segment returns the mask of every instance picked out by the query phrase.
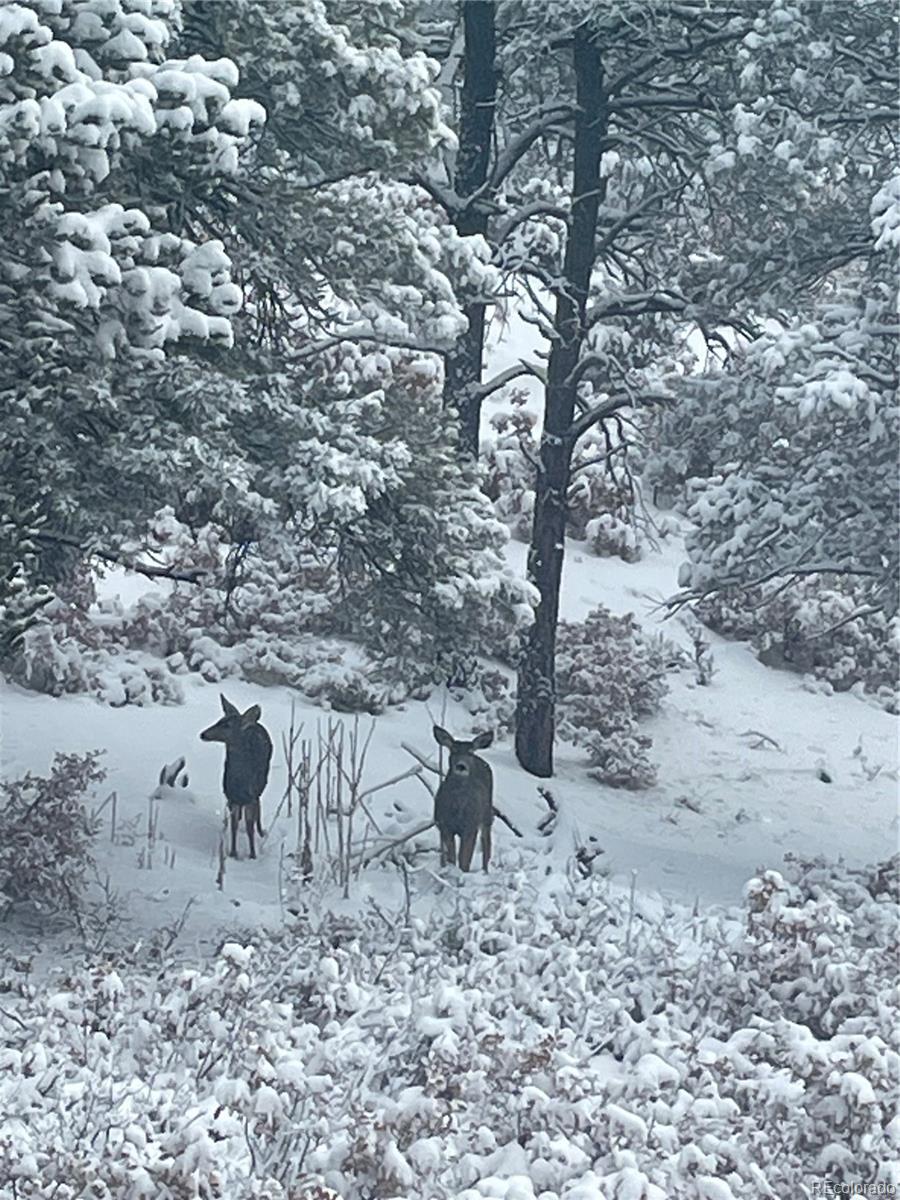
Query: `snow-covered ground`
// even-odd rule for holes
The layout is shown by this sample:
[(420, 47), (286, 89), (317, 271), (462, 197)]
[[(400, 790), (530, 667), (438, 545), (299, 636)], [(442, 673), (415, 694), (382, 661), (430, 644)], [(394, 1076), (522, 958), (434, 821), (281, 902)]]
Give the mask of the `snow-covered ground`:
[[(485, 752), (495, 771), (497, 803), (524, 836), (497, 822), (491, 875), (439, 870), (435, 830), (424, 832), (402, 868), (382, 862), (365, 867), (344, 901), (321, 857), (311, 886), (290, 884), (296, 822), (278, 809), (287, 779), (281, 739), (294, 717), (308, 735), (334, 718), (282, 689), (229, 682), (226, 695), (243, 708), (258, 702), (277, 747), (262, 814), (268, 831), (258, 860), (229, 860), (220, 886), (222, 747), (197, 738), (219, 715), (218, 688), (186, 675), (183, 706), (113, 709), (87, 697), (52, 698), (1, 685), (3, 774), (46, 773), (55, 752), (103, 748), (109, 777), (97, 796), (117, 795), (115, 839), (111, 803), (103, 807), (92, 906), (78, 931), (29, 917), (0, 924), (0, 1110), (0, 1176), (22, 1183), (19, 1195), (210, 1196), (353, 1200), (376, 1195), (425, 1200), (765, 1200), (774, 1195), (816, 1196), (822, 1179), (898, 1184), (894, 877), (821, 868), (756, 878), (742, 910), (735, 909), (746, 879), (791, 853), (872, 865), (889, 857), (897, 842), (895, 718), (857, 698), (809, 691), (801, 678), (762, 666), (745, 647), (713, 639), (717, 672), (706, 688), (681, 671), (651, 729), (660, 783), (643, 793), (612, 790), (588, 779), (578, 750), (561, 746), (552, 791), (561, 813), (551, 837), (538, 833), (546, 806), (504, 739)], [(636, 565), (594, 558), (570, 544), (563, 615), (580, 618), (598, 601), (658, 624), (659, 598), (672, 592), (680, 548), (675, 540)], [(462, 733), (468, 722), (438, 695), (378, 717), (367, 762), (366, 787), (404, 773), (412, 762), (402, 743), (430, 755), (432, 718)], [(430, 818), (430, 796), (409, 777), (368, 797), (380, 833), (397, 838)], [(574, 846), (601, 847), (611, 879), (580, 879), (571, 864)], [(191, 786), (156, 793), (160, 766), (184, 755)], [(510, 564), (523, 569), (524, 547), (510, 546)], [(151, 812), (158, 836), (147, 844)]]
[[(588, 779), (580, 750), (561, 745), (551, 790), (562, 811), (553, 839), (541, 838), (536, 826), (547, 811), (534, 779), (518, 769), (510, 740), (498, 741), (485, 755), (495, 771), (496, 803), (524, 835), (518, 839), (503, 825), (496, 826), (494, 870), (564, 868), (576, 844), (600, 845), (612, 881), (629, 887), (634, 871), (639, 892), (687, 904), (736, 904), (745, 881), (760, 867), (780, 867), (785, 855), (843, 857), (853, 866), (879, 861), (897, 849), (897, 746), (895, 718), (851, 695), (824, 695), (796, 675), (764, 667), (745, 646), (711, 637), (717, 670), (710, 686), (698, 686), (690, 670), (674, 674), (662, 713), (648, 725), (660, 782), (645, 792), (615, 790)], [(102, 749), (108, 777), (97, 798), (116, 792), (116, 841), (112, 841), (111, 804), (103, 810), (98, 855), (101, 876), (126, 897), (130, 928), (137, 933), (171, 923), (191, 901), (184, 937), (202, 944), (217, 940), (222, 929), (278, 924), (283, 919), (285, 859), (296, 847), (296, 823), (284, 807), (275, 820), (287, 779), (281, 741), (290, 724), (292, 703), (307, 736), (329, 717), (288, 690), (229, 681), (224, 691), (241, 708), (259, 702), (276, 750), (262, 810), (267, 834), (258, 861), (248, 861), (242, 832), (240, 861), (229, 860), (222, 889), (216, 886), (224, 803), (221, 788), (223, 746), (199, 742), (198, 733), (219, 716), (219, 688), (186, 676), (184, 706), (112, 709), (86, 697), (51, 698), (2, 683), (2, 773), (9, 779), (28, 771), (45, 774), (55, 753)], [(564, 583), (563, 617), (579, 620), (598, 602), (617, 612), (634, 611), (646, 625), (688, 642), (676, 619), (662, 622), (659, 600), (673, 592), (681, 544), (674, 538), (636, 565), (595, 558), (571, 542)], [(413, 765), (401, 742), (433, 755), (432, 720), (465, 734), (466, 716), (436, 696), (428, 704), (409, 703), (377, 718), (365, 775), (370, 786), (394, 777)], [(382, 832), (398, 836), (430, 818), (430, 798), (418, 780), (407, 779), (374, 795), (371, 808)], [(368, 867), (354, 893), (357, 904), (371, 894), (381, 903), (397, 902), (402, 888), (393, 867)], [(421, 836), (413, 899), (424, 904), (437, 887), (437, 837), (433, 830)], [(151, 801), (162, 765), (184, 755), (191, 786)], [(158, 841), (149, 863), (145, 833), (151, 804), (156, 805)], [(514, 542), (509, 549), (510, 565), (524, 570), (524, 547)], [(113, 576), (106, 588), (124, 591)], [(474, 874), (465, 886), (480, 886)]]

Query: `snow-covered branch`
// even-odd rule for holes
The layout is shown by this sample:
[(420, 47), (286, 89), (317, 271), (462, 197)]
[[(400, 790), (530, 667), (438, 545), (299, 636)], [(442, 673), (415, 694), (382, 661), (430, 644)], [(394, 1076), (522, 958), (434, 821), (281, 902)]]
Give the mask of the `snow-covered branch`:
[(646, 291), (616, 297), (608, 301), (602, 301), (592, 307), (587, 319), (589, 328), (611, 317), (641, 316), (653, 313), (683, 313), (687, 307), (687, 299), (669, 292), (655, 291)]
[(675, 398), (669, 393), (639, 393), (621, 392), (612, 396), (602, 403), (583, 413), (572, 422), (565, 436), (573, 446), (587, 431), (600, 422), (612, 416), (623, 408), (667, 404), (671, 404)]
[(88, 557), (93, 557), (111, 565), (120, 566), (151, 579), (163, 579), (179, 582), (198, 583), (210, 575), (210, 568), (184, 568), (173, 566), (163, 567), (145, 563), (132, 554), (102, 548), (92, 543), (85, 544), (75, 538), (41, 529), (32, 534), (35, 541), (51, 545), (63, 546), (81, 551)]
[(531, 376), (545, 382), (547, 374), (537, 365), (520, 360), (518, 364), (512, 365), (481, 385), (477, 390), (477, 396), (482, 400), (502, 388), (515, 379), (525, 376)]
[(543, 200), (539, 200), (523, 206), (498, 225), (493, 237), (494, 244), (501, 247), (508, 239), (513, 232), (523, 224), (540, 216), (549, 216), (564, 222), (568, 220), (570, 215), (569, 210), (559, 205), (552, 204)]
[(564, 117), (571, 117), (573, 113), (573, 106), (567, 103), (553, 102), (543, 108), (539, 117), (514, 137), (499, 151), (490, 171), (489, 176), (482, 190), (483, 194), (491, 194), (496, 191), (536, 141), (547, 132), (548, 128)]
[[(882, 574), (877, 569), (831, 559), (823, 559), (819, 561), (805, 562), (799, 560), (777, 563), (765, 571), (753, 576), (737, 572), (717, 578), (706, 585), (684, 589), (665, 601), (666, 607), (677, 612), (686, 605), (728, 591), (749, 592), (777, 579), (798, 580), (806, 577), (823, 575), (878, 580)], [(868, 613), (884, 612), (885, 605), (869, 604), (864, 607)]]

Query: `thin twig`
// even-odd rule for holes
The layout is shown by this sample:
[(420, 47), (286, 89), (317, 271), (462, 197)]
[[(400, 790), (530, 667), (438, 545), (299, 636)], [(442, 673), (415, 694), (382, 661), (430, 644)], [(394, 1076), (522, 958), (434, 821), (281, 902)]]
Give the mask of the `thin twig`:
[(364, 859), (364, 865), (367, 865), (383, 854), (421, 834), (426, 832), (434, 827), (434, 822), (430, 821), (425, 824), (398, 838), (390, 841), (374, 849), (367, 858)]
[(401, 748), (413, 757), (421, 766), (439, 776), (441, 773), (440, 769), (425, 757), (425, 755), (418, 751), (407, 743), (401, 741)]

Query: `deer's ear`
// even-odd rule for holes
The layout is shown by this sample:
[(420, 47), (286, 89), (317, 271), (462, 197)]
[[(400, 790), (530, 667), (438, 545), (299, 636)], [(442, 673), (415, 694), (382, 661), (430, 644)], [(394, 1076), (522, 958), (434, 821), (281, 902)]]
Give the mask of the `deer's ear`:
[(478, 750), (487, 748), (492, 744), (494, 736), (492, 732), (487, 731), (474, 738), (472, 742), (472, 746), (474, 750)]
[(258, 704), (252, 706), (245, 711), (241, 717), (241, 723), (242, 727), (247, 727), (259, 721), (261, 714), (261, 708)]
[(220, 698), (223, 711), (226, 716), (234, 716), (238, 715), (238, 709), (228, 701), (223, 694), (220, 694)]
[(446, 748), (450, 747), (453, 740), (448, 732), (435, 724), (433, 727), (433, 735), (438, 744)]

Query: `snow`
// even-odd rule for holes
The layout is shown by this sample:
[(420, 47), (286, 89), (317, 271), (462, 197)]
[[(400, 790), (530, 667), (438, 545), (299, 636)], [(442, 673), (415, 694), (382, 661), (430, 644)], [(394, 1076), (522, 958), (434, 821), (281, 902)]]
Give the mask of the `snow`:
[[(647, 723), (659, 772), (658, 785), (637, 793), (604, 787), (587, 778), (581, 751), (560, 745), (555, 778), (547, 782), (562, 811), (553, 838), (540, 838), (535, 827), (547, 810), (533, 779), (518, 768), (509, 738), (485, 753), (494, 770), (496, 802), (525, 836), (518, 840), (500, 825), (495, 832), (495, 871), (563, 869), (575, 846), (594, 837), (613, 882), (627, 888), (634, 871), (639, 895), (665, 903), (737, 905), (746, 881), (759, 867), (781, 868), (785, 855), (843, 857), (853, 866), (882, 860), (896, 837), (896, 719), (852, 695), (812, 692), (803, 677), (763, 666), (746, 646), (708, 634), (717, 669), (710, 686), (698, 686), (689, 670), (673, 674), (662, 713)], [(274, 820), (287, 780), (279, 747), (295, 704), (297, 721), (314, 731), (326, 714), (288, 689), (228, 681), (227, 697), (242, 709), (258, 702), (277, 750), (262, 808), (266, 836), (258, 861), (228, 861), (222, 890), (215, 886), (224, 809), (221, 748), (197, 740), (219, 709), (218, 690), (194, 674), (179, 675), (184, 705), (111, 708), (83, 695), (54, 698), (0, 683), (3, 776), (46, 772), (54, 753), (101, 749), (108, 776), (97, 802), (116, 792), (118, 829), (132, 822), (145, 829), (149, 805), (155, 806), (159, 852), (142, 858), (140, 841), (112, 843), (107, 805), (98, 848), (99, 869), (128, 899), (129, 920), (137, 931), (161, 927), (191, 905), (186, 934), (209, 946), (221, 928), (279, 924), (283, 914), (279, 880), (283, 856), (294, 850), (296, 830), (284, 811)], [(663, 621), (660, 601), (672, 593), (683, 546), (673, 536), (637, 564), (592, 557), (570, 542), (565, 567), (562, 617), (579, 621), (599, 602), (618, 613), (633, 611), (646, 627), (687, 643), (676, 620)], [(367, 786), (393, 778), (411, 765), (401, 742), (431, 755), (433, 716), (446, 702), (437, 695), (429, 703), (409, 702), (378, 717), (367, 764)], [(370, 798), (374, 817), (396, 836), (430, 820), (430, 800), (416, 778), (406, 778)], [(361, 880), (357, 903), (396, 901), (396, 874), (373, 867)], [(101, 583), (101, 598), (130, 601), (151, 585), (112, 571)], [(159, 786), (160, 768), (183, 755), (191, 788)], [(526, 546), (512, 541), (507, 548), (508, 567), (517, 575), (525, 570)], [(463, 732), (468, 719), (450, 701), (441, 723)], [(434, 850), (425, 878), (437, 869), (437, 841), (432, 830), (418, 840)], [(655, 1082), (650, 1060), (638, 1067), (649, 1088)], [(447, 1024), (437, 1014), (423, 1021), (439, 1033)], [(321, 961), (323, 977), (338, 969), (331, 960)], [(466, 886), (480, 887), (480, 878), (472, 874)]]

